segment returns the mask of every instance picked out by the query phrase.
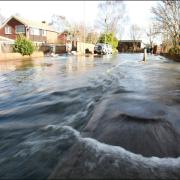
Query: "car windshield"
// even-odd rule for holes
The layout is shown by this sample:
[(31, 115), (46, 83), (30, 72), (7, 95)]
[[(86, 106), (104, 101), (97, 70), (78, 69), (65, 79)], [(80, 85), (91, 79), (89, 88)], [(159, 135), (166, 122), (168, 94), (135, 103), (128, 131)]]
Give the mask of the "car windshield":
[(95, 45), (95, 47), (102, 46), (100, 47), (112, 48), (112, 46), (108, 44), (103, 43), (99, 43)]
[(96, 46), (102, 46), (104, 44), (96, 44)]

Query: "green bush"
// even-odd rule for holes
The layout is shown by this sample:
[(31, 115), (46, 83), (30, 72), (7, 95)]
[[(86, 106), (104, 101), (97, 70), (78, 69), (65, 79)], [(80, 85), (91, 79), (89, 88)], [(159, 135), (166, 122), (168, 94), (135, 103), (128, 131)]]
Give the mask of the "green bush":
[(177, 48), (172, 47), (174, 48), (170, 48), (168, 52), (170, 55), (180, 54), (180, 48), (176, 47)]
[(98, 42), (101, 43), (107, 43), (111, 45), (113, 49), (114, 52), (116, 52), (116, 49), (118, 45), (118, 40), (115, 36), (114, 33), (110, 32), (109, 33), (105, 33), (100, 36)]
[(35, 47), (32, 42), (32, 41), (29, 40), (25, 37), (21, 35), (16, 39), (14, 46), (13, 47), (13, 52), (17, 52), (22, 54), (23, 56), (25, 55), (29, 55), (29, 56), (35, 51)]
[(114, 48), (113, 49), (112, 53), (115, 54), (119, 53), (118, 52), (118, 50)]

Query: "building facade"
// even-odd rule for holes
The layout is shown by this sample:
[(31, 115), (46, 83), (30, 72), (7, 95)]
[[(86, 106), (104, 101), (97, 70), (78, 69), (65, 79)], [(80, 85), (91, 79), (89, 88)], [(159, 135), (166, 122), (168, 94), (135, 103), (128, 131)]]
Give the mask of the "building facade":
[(133, 52), (135, 49), (136, 51), (141, 49), (141, 47), (142, 41), (140, 40), (121, 40), (118, 42), (118, 46), (117, 48), (119, 52)]
[(12, 16), (8, 19), (1, 25), (0, 30), (0, 36), (15, 40), (18, 36), (20, 34), (22, 34), (34, 42), (41, 43), (57, 43), (58, 32), (57, 32), (44, 21), (40, 22), (30, 21), (18, 16)]

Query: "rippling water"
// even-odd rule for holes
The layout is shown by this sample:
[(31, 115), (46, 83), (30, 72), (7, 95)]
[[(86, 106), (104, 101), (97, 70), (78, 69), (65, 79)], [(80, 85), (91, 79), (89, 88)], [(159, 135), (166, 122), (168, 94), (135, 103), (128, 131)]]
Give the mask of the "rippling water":
[[(120, 54), (116, 56), (92, 57), (60, 56), (51, 58), (49, 57), (41, 59), (18, 61), (6, 61), (0, 63), (0, 178), (47, 178), (54, 169), (65, 153), (74, 142), (75, 136), (72, 132), (74, 128), (77, 132), (81, 132), (88, 122), (92, 115), (97, 105), (104, 98), (114, 94), (124, 94), (132, 100), (136, 98), (152, 101), (152, 106), (155, 104), (163, 109), (159, 114), (168, 119), (177, 132), (180, 133), (180, 75), (180, 65), (160, 56), (149, 55), (147, 63), (142, 63), (143, 54)], [(153, 113), (141, 112), (141, 109), (133, 107), (133, 103), (129, 103), (127, 108), (129, 112), (138, 111), (151, 117)], [(63, 127), (72, 128), (71, 130)]]

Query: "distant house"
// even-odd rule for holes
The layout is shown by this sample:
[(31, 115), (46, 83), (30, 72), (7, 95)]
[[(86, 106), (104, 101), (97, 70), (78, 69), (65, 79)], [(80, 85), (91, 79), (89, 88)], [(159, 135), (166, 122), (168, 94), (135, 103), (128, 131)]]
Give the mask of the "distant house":
[(69, 39), (70, 41), (69, 35), (70, 34), (66, 31), (63, 32), (58, 35), (58, 43), (66, 45), (64, 44), (66, 44)]
[(136, 49), (141, 49), (142, 40), (120, 40), (118, 43), (118, 47), (117, 48), (119, 52), (129, 52), (133, 51), (135, 45)]
[(57, 32), (44, 21), (40, 22), (30, 21), (32, 20), (27, 20), (21, 17), (17, 16), (12, 16), (4, 22), (0, 27), (0, 36), (15, 40), (19, 34), (23, 34), (24, 35), (29, 39), (37, 43), (56, 43), (57, 41), (58, 32)]

